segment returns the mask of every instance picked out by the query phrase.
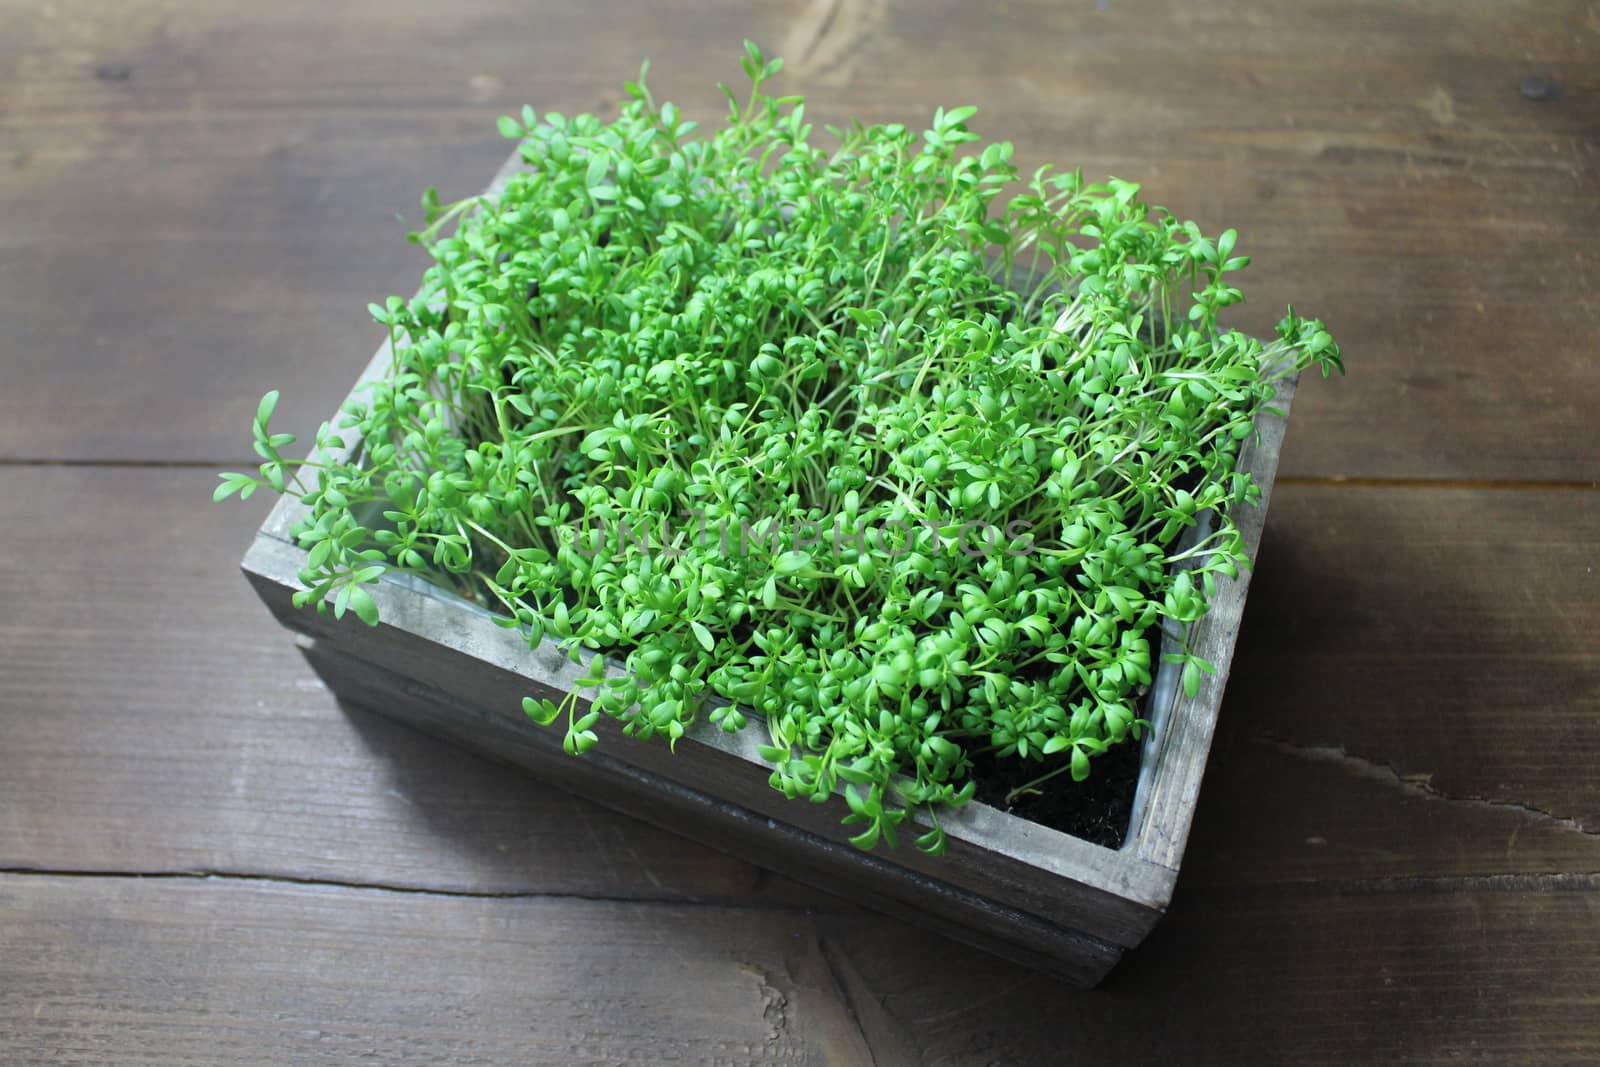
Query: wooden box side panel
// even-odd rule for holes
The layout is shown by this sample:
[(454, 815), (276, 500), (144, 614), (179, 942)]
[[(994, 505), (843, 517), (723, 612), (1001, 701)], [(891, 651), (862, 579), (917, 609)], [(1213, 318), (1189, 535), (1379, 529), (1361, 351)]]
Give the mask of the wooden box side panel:
[[(1157, 701), (1166, 704), (1154, 717), (1151, 744), (1146, 747), (1126, 850), (1146, 862), (1177, 871), (1185, 849), (1242, 619), (1250, 575), (1249, 569), (1242, 569), (1236, 579), (1221, 578), (1207, 615), (1193, 628), (1190, 651), (1215, 666), (1215, 674), (1202, 674), (1199, 690), (1193, 699), (1182, 696), (1176, 670), (1167, 670), (1158, 678)], [(1297, 382), (1291, 377), (1280, 384), (1273, 405), (1284, 413), (1281, 417), (1262, 414), (1255, 422), (1260, 436), (1241, 451), (1239, 469), (1252, 475), (1262, 494), (1257, 505), (1242, 509), (1235, 517), (1248, 557), (1253, 561), (1257, 556)], [(1171, 637), (1163, 639), (1162, 654), (1179, 651)]]
[(305, 658), (341, 697), (495, 759), (529, 769), (553, 784), (668, 830), (740, 856), (782, 874), (1084, 987), (1096, 983), (1120, 957), (1123, 948), (1078, 930), (1059, 926), (911, 871), (798, 827), (765, 817), (703, 791), (689, 788), (596, 750), (580, 761), (567, 756), (547, 733), (326, 647), (322, 642), (300, 638)]
[[(264, 600), (283, 624), (343, 653), (493, 712), (519, 728), (539, 733), (559, 753), (560, 727), (537, 728), (520, 711), (523, 696), (560, 698), (584, 671), (551, 643), (531, 651), (517, 633), (494, 625), (483, 610), (454, 597), (401, 582), (381, 582), (372, 590), (383, 622), (371, 629), (350, 618), (338, 621), (290, 605), (304, 551), (263, 535), (252, 547), (244, 568)], [(1137, 944), (1158, 918), (1170, 893), (1169, 871), (991, 810), (957, 812), (964, 825), (953, 828), (945, 856), (926, 857), (908, 843), (886, 854), (894, 864), (1061, 925), (1077, 926), (1122, 945)], [(756, 755), (750, 730), (731, 736), (706, 724), (679, 742), (675, 754), (659, 743), (641, 743), (621, 734), (619, 725), (607, 718), (597, 728), (602, 740), (596, 751), (690, 788), (704, 790), (759, 815), (841, 843), (847, 834), (840, 822), (847, 810), (839, 799), (823, 805), (788, 800), (768, 786), (770, 770)], [(984, 846), (985, 816), (1004, 823), (1022, 823), (1014, 837), (1037, 838), (1032, 846), (1050, 861), (1040, 865)], [(1069, 843), (1069, 849), (1051, 850), (1054, 837)], [(581, 767), (588, 759), (561, 756)]]

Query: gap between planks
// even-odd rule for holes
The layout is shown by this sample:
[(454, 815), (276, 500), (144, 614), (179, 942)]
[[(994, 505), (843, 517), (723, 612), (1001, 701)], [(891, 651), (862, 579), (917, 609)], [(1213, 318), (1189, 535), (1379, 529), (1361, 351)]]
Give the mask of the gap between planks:
[[(476, 891), (278, 874), (203, 869), (142, 871), (8, 867), (0, 868), (0, 878), (44, 877), (169, 882), (232, 883), (467, 900), (542, 900), (624, 905), (706, 908), (759, 912), (850, 913), (858, 909), (842, 899), (832, 911), (780, 901), (767, 902), (748, 897), (656, 896), (630, 896), (544, 891), (490, 890)], [(1600, 893), (1600, 871), (1579, 872), (1468, 874), (1462, 875), (1308, 879), (1252, 882), (1212, 882), (1199, 886), (1179, 886), (1173, 901), (1225, 894), (1304, 896), (1436, 895), (1460, 892), (1547, 892)]]
[(1301, 897), (1407, 895), (1428, 896), (1464, 893), (1600, 893), (1600, 871), (1583, 872), (1468, 874), (1461, 875), (1307, 879), (1272, 882), (1210, 882), (1201, 886), (1187, 887), (1180, 884), (1173, 905), (1184, 899), (1200, 899), (1216, 895), (1263, 897), (1270, 896)]
[(117, 459), (17, 457), (0, 457), (0, 468), (74, 468), (143, 469), (250, 469), (259, 466), (259, 459), (212, 460)]
[(1600, 481), (1562, 480), (1474, 479), (1386, 477), (1307, 476), (1284, 475), (1277, 478), (1277, 486), (1327, 488), (1345, 487), (1356, 488), (1435, 490), (1524, 490), (1592, 491), (1600, 488)]
[(42, 877), (171, 882), (233, 883), (466, 900), (576, 901), (585, 903), (700, 908), (773, 913), (835, 911), (843, 915), (856, 909), (842, 901), (832, 910), (778, 901), (766, 901), (750, 897), (716, 897), (692, 895), (630, 896), (551, 891), (488, 890), (479, 891), (267, 873), (202, 869), (183, 869), (144, 871), (18, 867), (0, 867), (0, 877)]

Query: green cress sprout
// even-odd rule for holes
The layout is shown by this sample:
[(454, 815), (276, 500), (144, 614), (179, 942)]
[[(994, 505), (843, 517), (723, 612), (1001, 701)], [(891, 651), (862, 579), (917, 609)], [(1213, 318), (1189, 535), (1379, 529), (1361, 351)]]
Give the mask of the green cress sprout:
[[(1213, 238), (1138, 199), (1138, 185), (1043, 169), (1020, 180), (1009, 143), (982, 144), (966, 126), (975, 109), (938, 110), (925, 132), (897, 124), (828, 129), (827, 148), (814, 142), (802, 100), (764, 91), (782, 64), (747, 44), (748, 94), (727, 90), (728, 121), (711, 134), (650, 93), (641, 74), (615, 120), (524, 111), (499, 123), (526, 163), (498, 193), (443, 206), (431, 189), (418, 241), (433, 257), (419, 295), (371, 306), (393, 345), (393, 369), (318, 437), (332, 447), (350, 430), (362, 445), (349, 461), (285, 460), (268, 393), (254, 421), (259, 474), (225, 474), (216, 494), (292, 491), (311, 508), (293, 534), (308, 553), (297, 603), (377, 623), (370, 585), (391, 570), (456, 584), (529, 640), (606, 653), (626, 673), (592, 671), (565, 701), (525, 701), (532, 719), (564, 726), (568, 752), (591, 749), (604, 716), (635, 738), (677, 740), (700, 718), (733, 732), (759, 716), (774, 789), (819, 803), (842, 790), (858, 847), (870, 849), (918, 816), (921, 849), (943, 849), (938, 808), (971, 800), (973, 755), (1027, 761), (1033, 791), (1061, 774), (1081, 781), (1108, 747), (1141, 737), (1139, 710), (1163, 631), (1181, 638), (1206, 612), (1218, 578), (1249, 564), (1233, 514), (1260, 494), (1236, 461), (1281, 379), (1311, 365), (1341, 370), (1339, 349), (1320, 322), (1288, 312), (1269, 345), (1218, 326), (1219, 312), (1241, 300), (1233, 230)], [(1185, 651), (1175, 657), (1190, 696), (1211, 666)], [(1206, 511), (1217, 521), (1180, 544)]]

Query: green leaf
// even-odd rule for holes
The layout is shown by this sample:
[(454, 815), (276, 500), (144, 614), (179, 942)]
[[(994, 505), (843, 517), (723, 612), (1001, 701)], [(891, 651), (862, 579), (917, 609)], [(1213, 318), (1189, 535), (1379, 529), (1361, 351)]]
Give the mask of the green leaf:
[(1193, 699), (1198, 695), (1201, 680), (1200, 671), (1195, 662), (1191, 659), (1185, 663), (1182, 672), (1182, 688), (1188, 698)]
[(513, 118), (509, 116), (500, 116), (497, 120), (497, 129), (502, 136), (508, 139), (519, 139), (524, 136), (523, 127)]
[(690, 626), (694, 636), (698, 642), (707, 653), (712, 652), (716, 645), (712, 634), (700, 621), (691, 621)]
[(863, 818), (870, 818), (873, 813), (868, 802), (856, 789), (847, 787), (844, 791), (844, 795), (847, 805), (852, 813)]
[(307, 567), (312, 572), (320, 571), (329, 559), (336, 544), (331, 540), (323, 540), (316, 543), (311, 549), (308, 556)]
[(213, 495), (214, 502), (220, 502), (247, 486), (254, 485), (254, 480), (247, 475), (235, 473), (223, 473), (218, 476), (223, 480), (215, 489)]
[(278, 390), (269, 390), (260, 400), (256, 415), (256, 425), (264, 429), (273, 415), (280, 395)]
[(837, 764), (836, 769), (839, 778), (849, 783), (864, 786), (871, 786), (877, 779), (877, 767), (870, 758), (863, 757), (848, 764)]
[(581, 755), (593, 748), (598, 741), (598, 737), (593, 731), (569, 729), (563, 738), (563, 749), (569, 755), (576, 756)]
[(809, 567), (812, 561), (810, 555), (801, 551), (790, 551), (779, 556), (774, 562), (774, 569), (780, 576), (792, 576)]
[(548, 699), (537, 699), (529, 697), (524, 697), (522, 702), (524, 711), (531, 720), (542, 726), (549, 726), (559, 718), (561, 710), (554, 702)]
[(969, 105), (953, 109), (945, 113), (944, 120), (945, 129), (964, 123), (978, 113), (978, 107)]
[(873, 821), (865, 831), (849, 838), (850, 844), (863, 851), (872, 851), (876, 846), (881, 835), (881, 822)]
[(349, 605), (367, 626), (377, 626), (379, 622), (379, 613), (377, 605), (366, 589), (360, 586), (349, 587)]

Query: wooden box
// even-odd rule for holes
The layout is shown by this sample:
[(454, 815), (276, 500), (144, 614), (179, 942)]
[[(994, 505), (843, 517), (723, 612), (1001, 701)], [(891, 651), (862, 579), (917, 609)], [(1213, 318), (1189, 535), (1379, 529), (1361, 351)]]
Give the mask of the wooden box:
[[(1111, 850), (975, 802), (942, 818), (949, 840), (944, 856), (926, 856), (909, 844), (864, 854), (846, 842), (842, 797), (823, 805), (787, 800), (767, 784), (771, 769), (756, 755), (758, 727), (731, 735), (708, 725), (690, 732), (671, 754), (664, 744), (631, 740), (608, 718), (597, 727), (602, 743), (585, 757), (564, 754), (561, 727), (540, 728), (522, 712), (523, 696), (559, 698), (583, 671), (549, 641), (532, 651), (518, 633), (493, 624), (485, 608), (418, 580), (390, 574), (371, 589), (383, 621), (371, 629), (349, 615), (342, 622), (290, 604), (307, 557), (288, 535), (306, 506), (286, 496), (260, 529), (242, 564), (247, 576), (280, 622), (295, 631), (312, 666), (339, 696), (499, 760), (518, 764), (575, 793), (794, 878), (1084, 986), (1093, 985), (1155, 926), (1170, 900), (1186, 841), (1240, 622), (1249, 574), (1221, 582), (1210, 612), (1191, 634), (1192, 651), (1216, 665), (1193, 700), (1182, 696), (1175, 665), (1163, 663), (1145, 709), (1154, 729), (1146, 737), (1129, 832), (1121, 849)], [(1247, 443), (1239, 462), (1262, 489), (1260, 504), (1236, 516), (1249, 554), (1256, 555), (1294, 388), (1293, 380), (1283, 383), (1275, 404), (1286, 416), (1261, 416), (1259, 440)], [(386, 344), (367, 368), (358, 385), (384, 373), (391, 361)], [(490, 193), (513, 171), (515, 158), (502, 171)]]

